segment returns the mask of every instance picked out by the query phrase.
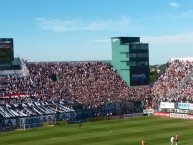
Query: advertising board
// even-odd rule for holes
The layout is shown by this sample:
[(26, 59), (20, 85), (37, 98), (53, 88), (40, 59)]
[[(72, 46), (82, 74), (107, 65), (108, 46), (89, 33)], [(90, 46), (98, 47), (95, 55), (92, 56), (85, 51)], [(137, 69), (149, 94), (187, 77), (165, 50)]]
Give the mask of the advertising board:
[(154, 109), (145, 109), (144, 111), (143, 109), (143, 114), (153, 115), (152, 114), (154, 113)]
[(166, 117), (170, 117), (170, 114), (169, 113), (161, 112), (154, 112), (154, 116), (159, 116)]
[(189, 110), (193, 110), (193, 103), (189, 103)]
[(20, 118), (20, 127), (25, 129), (30, 128), (39, 127), (43, 126), (43, 119), (39, 116), (35, 117), (32, 117)]
[(188, 114), (184, 114), (174, 113), (170, 113), (170, 117), (172, 118), (176, 118), (189, 119), (189, 115)]
[(175, 108), (175, 106), (173, 102), (161, 102), (160, 104), (160, 108), (173, 109)]
[(189, 103), (178, 103), (178, 109), (189, 109)]
[(142, 68), (132, 69), (130, 71), (130, 82), (131, 86), (147, 85), (149, 85), (149, 67), (144, 67), (146, 68)]
[(11, 38), (0, 38), (0, 63), (5, 62), (9, 62), (13, 61), (14, 57), (13, 46), (13, 39)]

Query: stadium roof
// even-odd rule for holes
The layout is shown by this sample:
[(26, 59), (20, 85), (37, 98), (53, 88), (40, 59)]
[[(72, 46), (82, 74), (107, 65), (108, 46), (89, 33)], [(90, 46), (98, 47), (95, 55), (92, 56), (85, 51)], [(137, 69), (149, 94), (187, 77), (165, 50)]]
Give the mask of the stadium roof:
[(114, 40), (112, 39), (121, 39), (119, 40), (123, 43), (129, 43), (140, 42), (140, 37), (113, 37), (110, 39)]

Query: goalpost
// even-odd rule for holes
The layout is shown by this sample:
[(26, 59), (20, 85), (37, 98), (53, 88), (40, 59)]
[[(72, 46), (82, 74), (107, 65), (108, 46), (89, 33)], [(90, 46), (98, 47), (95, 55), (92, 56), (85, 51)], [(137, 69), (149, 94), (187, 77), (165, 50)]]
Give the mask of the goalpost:
[(56, 124), (56, 119), (54, 115), (48, 115), (47, 118), (48, 126), (55, 126)]
[[(39, 116), (35, 116), (37, 117), (27, 117), (19, 118), (19, 129), (24, 130), (28, 129), (26, 128), (31, 128), (43, 126), (43, 118)], [(55, 126), (56, 124), (56, 120), (55, 115), (49, 115), (44, 117), (46, 117), (46, 120), (44, 121), (47, 121), (48, 126)]]
[(20, 125), (19, 129), (21, 129), (25, 130), (26, 129), (26, 125), (25, 121), (26, 123), (26, 118), (20, 118)]

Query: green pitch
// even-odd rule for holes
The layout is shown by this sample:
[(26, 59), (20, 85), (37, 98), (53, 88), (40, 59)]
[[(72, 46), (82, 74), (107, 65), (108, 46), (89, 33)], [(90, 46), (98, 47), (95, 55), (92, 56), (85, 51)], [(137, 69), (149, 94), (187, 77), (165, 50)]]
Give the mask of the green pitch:
[(18, 131), (3, 133), (0, 134), (0, 145), (140, 145), (140, 140), (144, 138), (148, 145), (170, 145), (169, 139), (172, 135), (179, 134), (180, 139), (179, 141), (179, 145), (193, 145), (193, 121), (191, 120), (173, 119), (169, 118), (147, 117), (140, 117), (138, 118), (122, 119), (106, 121), (102, 121), (89, 123), (83, 123), (80, 129), (77, 124), (73, 125), (63, 125), (52, 127), (48, 127), (25, 130), (26, 131)]

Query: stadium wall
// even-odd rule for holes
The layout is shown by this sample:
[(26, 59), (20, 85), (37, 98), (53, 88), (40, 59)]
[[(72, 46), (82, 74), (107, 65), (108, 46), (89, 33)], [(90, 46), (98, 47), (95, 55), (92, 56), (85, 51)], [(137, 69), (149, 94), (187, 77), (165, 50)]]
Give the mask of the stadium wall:
[(12, 66), (9, 70), (5, 69), (6, 70), (0, 70), (0, 75), (11, 75), (16, 74), (20, 75), (25, 76), (29, 75), (29, 71), (26, 66), (27, 65), (23, 62), (24, 61), (19, 58), (14, 58), (14, 62), (13, 60), (11, 67)]

